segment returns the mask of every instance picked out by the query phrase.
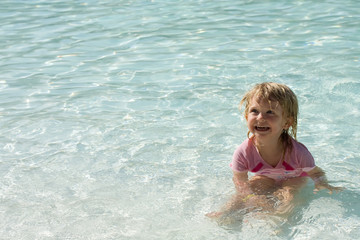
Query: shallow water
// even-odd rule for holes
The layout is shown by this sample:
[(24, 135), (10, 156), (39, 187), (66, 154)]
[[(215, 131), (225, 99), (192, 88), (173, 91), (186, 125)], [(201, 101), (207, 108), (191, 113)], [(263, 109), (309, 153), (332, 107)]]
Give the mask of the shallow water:
[[(360, 237), (359, 146), (359, 104), (360, 6), (356, 0), (292, 1), (171, 1), (17, 1), (3, 0), (0, 4), (0, 73), (0, 236), (5, 239), (276, 239), (355, 239)], [(298, 96), (300, 104), (298, 139), (308, 147), (333, 184), (347, 187), (345, 191), (337, 195), (313, 194), (311, 182), (299, 196), (299, 205), (288, 219), (247, 215), (232, 226), (220, 225), (204, 217), (205, 213), (218, 209), (233, 193), (229, 164), (234, 150), (246, 137), (246, 126), (237, 107), (243, 93), (257, 82), (274, 81), (288, 84)]]

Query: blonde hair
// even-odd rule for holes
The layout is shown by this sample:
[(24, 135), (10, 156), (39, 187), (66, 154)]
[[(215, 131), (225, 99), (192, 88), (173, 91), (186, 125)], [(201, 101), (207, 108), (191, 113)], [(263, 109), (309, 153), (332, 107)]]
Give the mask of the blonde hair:
[(245, 95), (241, 100), (239, 108), (245, 103), (244, 117), (247, 118), (249, 110), (249, 105), (255, 96), (259, 101), (263, 100), (268, 101), (271, 106), (272, 101), (279, 103), (283, 110), (283, 117), (291, 120), (291, 124), (288, 129), (284, 129), (284, 130), (280, 137), (286, 147), (292, 147), (291, 140), (291, 136), (296, 139), (297, 126), (298, 104), (297, 98), (293, 91), (287, 86), (283, 84), (276, 83), (270, 82), (264, 82), (256, 85), (249, 91)]

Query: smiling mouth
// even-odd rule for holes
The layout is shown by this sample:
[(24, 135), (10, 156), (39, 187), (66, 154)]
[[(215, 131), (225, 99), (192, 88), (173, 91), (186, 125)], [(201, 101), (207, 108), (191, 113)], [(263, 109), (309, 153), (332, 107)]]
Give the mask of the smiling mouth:
[(257, 126), (256, 125), (255, 130), (260, 131), (267, 131), (271, 128), (267, 127), (261, 127)]

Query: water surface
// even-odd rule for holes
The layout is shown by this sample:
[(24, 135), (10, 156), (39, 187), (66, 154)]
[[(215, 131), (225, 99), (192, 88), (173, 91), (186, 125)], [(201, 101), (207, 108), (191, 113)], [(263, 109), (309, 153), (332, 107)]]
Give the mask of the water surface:
[[(359, 48), (360, 37), (359, 26), (360, 6), (356, 0), (340, 1), (235, 1), (144, 1), (37, 1), (3, 0), (0, 4), (0, 131), (0, 235), (5, 239), (277, 239), (354, 239), (360, 236), (359, 213), (359, 122), (360, 113)], [(206, 218), (204, 214), (220, 207), (234, 192), (229, 165), (234, 150), (246, 137), (246, 125), (237, 108), (242, 96), (253, 84), (264, 81), (275, 81), (289, 85), (297, 94), (300, 104), (298, 139), (307, 146), (333, 183), (348, 188), (342, 194), (330, 196), (323, 192), (313, 196), (311, 182), (299, 196), (299, 205), (288, 219), (260, 219), (248, 214), (236, 225), (222, 226)]]

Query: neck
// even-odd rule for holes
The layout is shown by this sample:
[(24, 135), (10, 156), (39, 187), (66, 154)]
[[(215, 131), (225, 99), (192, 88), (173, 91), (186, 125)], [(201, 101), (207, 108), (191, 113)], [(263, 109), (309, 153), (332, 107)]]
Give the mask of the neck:
[(257, 148), (262, 149), (270, 149), (274, 150), (279, 149), (283, 149), (283, 144), (281, 138), (279, 137), (278, 141), (268, 140), (261, 140), (257, 138), (254, 135), (254, 142), (257, 147)]
[(258, 141), (255, 137), (254, 141), (255, 145), (263, 159), (268, 162), (272, 165), (275, 165), (282, 159), (284, 151), (284, 146), (280, 138), (278, 141)]

